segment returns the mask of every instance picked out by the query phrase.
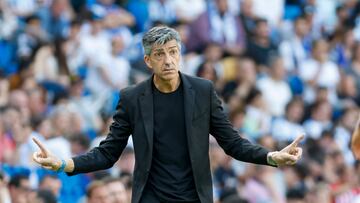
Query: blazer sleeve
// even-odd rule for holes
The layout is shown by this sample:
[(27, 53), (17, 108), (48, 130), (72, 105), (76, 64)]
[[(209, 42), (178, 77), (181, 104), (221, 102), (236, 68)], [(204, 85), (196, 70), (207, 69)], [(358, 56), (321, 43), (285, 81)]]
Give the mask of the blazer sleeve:
[(107, 169), (113, 166), (114, 164), (119, 158), (122, 152), (127, 145), (128, 139), (131, 133), (131, 127), (129, 117), (127, 110), (125, 94), (121, 94), (121, 98), (117, 106), (116, 111), (113, 117), (113, 122), (110, 126), (110, 131), (105, 140), (101, 141), (98, 147), (94, 148), (85, 154), (78, 156), (72, 158), (74, 162), (74, 171), (70, 173), (67, 173), (67, 175), (73, 175), (81, 173), (86, 173), (99, 170)]
[(222, 147), (226, 154), (238, 160), (258, 164), (269, 165), (267, 162), (267, 155), (269, 151), (263, 147), (251, 143), (246, 139), (241, 137), (237, 131), (233, 129), (233, 127), (223, 110), (220, 99), (219, 99), (212, 84), (210, 92), (211, 90), (210, 125), (210, 134), (217, 140), (218, 144)]

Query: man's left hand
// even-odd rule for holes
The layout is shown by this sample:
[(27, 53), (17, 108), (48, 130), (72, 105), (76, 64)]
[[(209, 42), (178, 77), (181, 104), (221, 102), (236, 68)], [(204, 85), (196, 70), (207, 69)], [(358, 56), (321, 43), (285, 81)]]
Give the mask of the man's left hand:
[(302, 148), (298, 147), (298, 144), (304, 139), (304, 135), (300, 135), (290, 144), (286, 147), (280, 151), (270, 152), (268, 155), (268, 157), (269, 163), (278, 166), (293, 165), (301, 158), (302, 154)]

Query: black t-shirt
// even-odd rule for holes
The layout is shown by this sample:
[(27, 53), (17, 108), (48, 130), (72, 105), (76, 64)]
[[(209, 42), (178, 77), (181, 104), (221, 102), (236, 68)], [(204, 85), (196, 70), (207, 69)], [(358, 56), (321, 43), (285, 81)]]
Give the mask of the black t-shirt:
[(161, 93), (153, 84), (154, 118), (154, 131), (152, 164), (147, 186), (150, 187), (159, 199), (159, 200), (167, 202), (194, 202), (198, 201), (198, 198), (194, 181), (189, 154), (187, 140), (185, 124), (184, 106), (183, 89), (181, 83), (175, 92), (167, 93)]
[(258, 44), (253, 39), (248, 41), (246, 49), (246, 56), (252, 58), (257, 64), (262, 65), (269, 65), (269, 60), (271, 56), (275, 56), (278, 54), (278, 50), (276, 45), (271, 42), (270, 42), (269, 46), (265, 47)]

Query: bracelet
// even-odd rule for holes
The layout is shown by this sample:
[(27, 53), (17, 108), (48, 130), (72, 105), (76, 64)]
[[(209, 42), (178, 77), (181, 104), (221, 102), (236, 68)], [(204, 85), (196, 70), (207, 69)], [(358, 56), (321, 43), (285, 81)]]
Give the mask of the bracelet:
[(60, 168), (55, 172), (59, 172), (57, 173), (62, 172), (63, 172), (66, 166), (66, 162), (63, 158), (61, 161), (62, 162)]

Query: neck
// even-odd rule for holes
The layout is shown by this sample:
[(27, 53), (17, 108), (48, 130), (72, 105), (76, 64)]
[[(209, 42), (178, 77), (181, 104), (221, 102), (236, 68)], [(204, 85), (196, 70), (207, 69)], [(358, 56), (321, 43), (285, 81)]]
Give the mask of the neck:
[(154, 76), (153, 81), (155, 86), (159, 91), (164, 93), (168, 93), (172, 92), (176, 90), (180, 84), (180, 75), (177, 77), (171, 80), (163, 80), (155, 75)]

